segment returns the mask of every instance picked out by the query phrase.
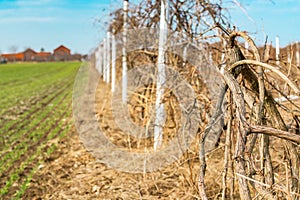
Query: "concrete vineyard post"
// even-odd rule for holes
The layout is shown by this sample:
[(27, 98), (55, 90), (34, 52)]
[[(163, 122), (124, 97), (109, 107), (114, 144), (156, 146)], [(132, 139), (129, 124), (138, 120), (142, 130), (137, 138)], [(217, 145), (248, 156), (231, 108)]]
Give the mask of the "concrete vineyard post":
[(226, 62), (225, 61), (225, 54), (226, 53), (222, 52), (221, 59), (222, 64), (221, 67), (221, 73), (223, 74), (224, 73), (224, 69), (226, 65), (222, 63)]
[(96, 52), (97, 57), (96, 55), (96, 67), (99, 73), (99, 75), (102, 75), (102, 58), (103, 60), (102, 56), (102, 52), (100, 44)]
[(165, 63), (165, 57), (167, 37), (167, 33), (168, 7), (168, 0), (162, 0), (161, 3), (160, 25), (159, 35), (158, 62), (158, 70), (156, 86), (156, 100), (155, 104), (156, 114), (154, 132), (154, 150), (156, 150), (162, 145), (163, 133), (163, 127), (165, 114), (164, 109), (164, 105), (162, 102), (162, 100), (164, 92), (164, 88), (166, 80)]
[(127, 102), (127, 54), (126, 50), (127, 36), (127, 22), (128, 8), (128, 4), (129, 4), (128, 0), (124, 0), (123, 5), (124, 8), (123, 9), (124, 16), (123, 17), (123, 39), (122, 56), (122, 102), (125, 103)]
[(101, 76), (102, 74), (102, 58), (103, 60), (102, 55), (102, 49), (100, 45), (99, 44), (98, 52), (99, 58), (98, 62), (99, 68), (98, 67), (99, 73)]
[(101, 62), (100, 60), (101, 64), (101, 73), (103, 79), (104, 73), (104, 63), (105, 65), (104, 56), (104, 46), (105, 45), (101, 44)]
[(186, 60), (187, 56), (187, 47), (185, 44), (183, 51), (183, 66), (187, 65), (186, 64), (186, 62), (187, 58)]
[(116, 71), (116, 47), (115, 36), (116, 35), (112, 34), (112, 70), (111, 77), (112, 75), (111, 80), (111, 91), (113, 92), (115, 91), (115, 87)]
[(95, 50), (94, 55), (95, 53), (95, 67), (99, 74), (100, 74), (99, 67), (99, 61), (100, 57), (99, 52), (99, 47)]
[(103, 60), (103, 45), (101, 45), (100, 51), (101, 57), (100, 55), (101, 60), (99, 61), (100, 63), (100, 70), (101, 72), (100, 73), (103, 79), (103, 67), (104, 69)]
[(209, 63), (212, 67), (213, 65), (213, 56), (211, 51), (209, 54)]
[(106, 39), (104, 39), (103, 44), (103, 81), (105, 81), (106, 83), (107, 79), (106, 77), (107, 73), (107, 58), (106, 60), (107, 56), (107, 46), (106, 48), (107, 44)]
[(287, 47), (287, 63), (290, 64), (291, 62), (291, 55), (292, 49), (290, 45), (288, 49)]
[(107, 50), (106, 48), (107, 52), (107, 63), (106, 63), (107, 65), (106, 74), (107, 72), (106, 77), (106, 82), (109, 83), (110, 81), (110, 69), (111, 57), (111, 53), (110, 42), (111, 36), (110, 32), (107, 32)]
[(300, 67), (300, 61), (299, 48), (299, 43), (297, 40), (296, 45), (296, 66), (299, 67)]
[(276, 49), (276, 64), (279, 65), (280, 64), (279, 59), (280, 50), (279, 47), (279, 37), (277, 36), (275, 41)]

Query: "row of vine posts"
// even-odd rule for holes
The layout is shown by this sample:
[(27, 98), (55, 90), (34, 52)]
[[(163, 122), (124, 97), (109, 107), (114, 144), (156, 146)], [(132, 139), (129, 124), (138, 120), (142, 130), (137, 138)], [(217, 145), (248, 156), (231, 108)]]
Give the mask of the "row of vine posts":
[[(199, 147), (198, 153), (200, 168), (198, 179), (198, 192), (200, 199), (208, 199), (205, 174), (208, 166), (207, 157), (222, 139), (224, 149), (221, 199), (236, 199), (234, 186), (238, 188), (240, 199), (300, 199), (300, 173), (299, 169), (300, 163), (300, 111), (299, 98), (300, 94), (299, 85), (299, 66), (291, 61), (280, 61), (277, 52), (275, 59), (270, 56), (271, 46), (266, 42), (264, 46), (259, 48), (248, 34), (231, 27), (228, 19), (224, 14), (223, 1), (219, 0), (214, 3), (209, 1), (175, 0), (169, 0), (170, 19), (168, 20), (169, 30), (179, 32), (195, 44), (200, 45), (205, 45), (213, 59), (213, 63), (222, 76), (223, 81), (220, 85), (220, 91), (217, 97), (216, 107), (211, 114), (204, 130), (200, 132)], [(111, 13), (112, 18), (108, 28), (110, 33), (114, 35), (126, 30), (125, 25), (130, 29), (145, 27), (152, 28), (159, 27), (160, 1), (153, 1), (143, 1), (137, 6), (132, 5), (128, 10), (119, 9)], [(111, 75), (109, 69), (104, 69), (101, 59), (108, 58), (105, 54), (99, 58), (99, 54), (103, 55), (103, 49), (99, 48), (95, 51), (96, 57), (96, 66), (108, 83)], [(116, 70), (114, 65), (112, 69), (114, 83)], [(245, 43), (249, 45), (250, 49), (242, 48)], [(110, 44), (103, 42), (99, 47), (106, 46)], [(126, 63), (127, 56), (123, 60), (123, 68)], [(280, 97), (285, 100), (280, 102)], [(124, 23), (124, 19), (129, 21)], [(221, 51), (223, 56), (219, 56)]]

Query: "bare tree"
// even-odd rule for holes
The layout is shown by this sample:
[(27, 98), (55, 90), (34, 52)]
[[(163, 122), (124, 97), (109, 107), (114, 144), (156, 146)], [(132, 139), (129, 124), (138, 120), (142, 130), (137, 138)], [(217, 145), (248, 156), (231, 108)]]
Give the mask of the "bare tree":
[[(168, 26), (170, 30), (175, 31), (182, 33), (187, 37), (195, 39), (203, 39), (203, 36), (208, 33), (209, 28), (210, 29), (217, 23), (223, 24), (225, 26), (229, 26), (227, 18), (226, 10), (222, 6), (222, 0), (218, 0), (213, 2), (208, 1), (180, 0), (174, 0), (170, 2), (170, 18)], [(143, 27), (154, 28), (158, 28), (160, 12), (160, 0), (149, 0), (147, 1), (141, 1), (137, 6), (131, 3), (129, 15), (129, 24), (130, 28), (138, 28)], [(116, 33), (122, 31), (123, 27), (122, 21), (123, 11), (121, 8), (111, 13), (112, 23), (109, 23), (109, 30), (115, 30)], [(207, 37), (211, 37), (214, 35), (206, 36)]]

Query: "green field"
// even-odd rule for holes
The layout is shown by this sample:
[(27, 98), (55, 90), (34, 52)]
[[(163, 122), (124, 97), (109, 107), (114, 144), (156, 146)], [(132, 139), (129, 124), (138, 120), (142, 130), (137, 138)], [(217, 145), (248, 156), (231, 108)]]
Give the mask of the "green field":
[(57, 142), (67, 133), (72, 123), (71, 117), (72, 97), (73, 84), (78, 70), (81, 64), (80, 62), (54, 62), (52, 63), (17, 63), (0, 65), (0, 199), (17, 199), (21, 198), (29, 183), (34, 173), (47, 157), (55, 150)]

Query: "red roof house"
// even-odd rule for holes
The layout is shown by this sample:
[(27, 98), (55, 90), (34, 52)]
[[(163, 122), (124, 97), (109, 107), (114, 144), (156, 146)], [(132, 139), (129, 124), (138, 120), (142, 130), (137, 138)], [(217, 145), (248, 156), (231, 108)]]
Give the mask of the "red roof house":
[(52, 54), (49, 52), (38, 52), (35, 56), (35, 61), (42, 62), (51, 61), (52, 59)]
[(35, 59), (37, 52), (36, 52), (30, 48), (27, 49), (23, 52), (24, 56), (24, 61), (35, 61)]
[(54, 48), (53, 54), (55, 62), (56, 61), (62, 61), (69, 60), (69, 59), (71, 55), (71, 50), (68, 48), (62, 45), (60, 45), (60, 46), (55, 49)]
[(60, 45), (60, 46), (53, 50), (53, 54), (50, 52), (37, 52), (30, 48), (26, 49), (25, 51), (20, 53), (2, 54), (0, 58), (1, 61), (1, 59), (9, 62), (22, 61), (46, 62), (47, 61), (62, 61), (77, 60), (81, 60), (82, 56), (80, 54), (76, 54), (72, 55), (70, 49), (62, 45)]
[(12, 53), (10, 54), (2, 54), (2, 57), (6, 59), (8, 62), (23, 61), (24, 59), (24, 54), (22, 53)]

